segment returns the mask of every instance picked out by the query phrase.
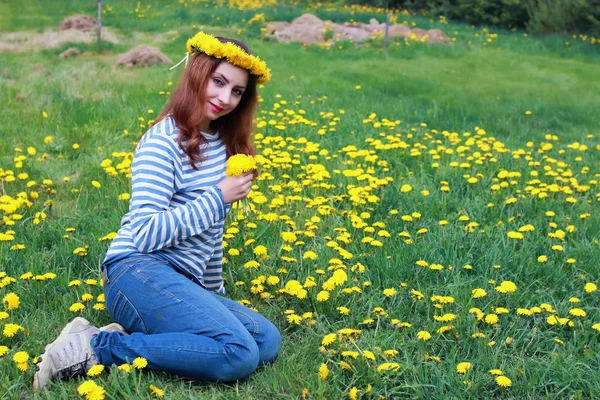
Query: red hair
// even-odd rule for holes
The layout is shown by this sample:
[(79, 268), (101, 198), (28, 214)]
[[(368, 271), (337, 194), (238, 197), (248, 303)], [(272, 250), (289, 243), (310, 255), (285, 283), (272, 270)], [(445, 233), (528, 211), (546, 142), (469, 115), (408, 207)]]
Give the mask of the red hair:
[[(200, 133), (199, 126), (206, 117), (205, 108), (205, 90), (212, 74), (223, 60), (201, 53), (194, 53), (190, 58), (179, 85), (165, 107), (157, 118), (155, 123), (171, 115), (174, 119), (180, 133), (178, 139), (179, 145), (189, 157), (190, 163), (194, 169), (198, 169), (195, 163), (202, 160), (200, 149), (202, 144), (207, 144), (206, 140)], [(253, 119), (257, 108), (258, 98), (255, 75), (249, 74), (248, 84), (238, 105), (230, 113), (211, 122), (210, 126), (218, 131), (226, 147), (228, 156), (239, 154), (255, 155), (255, 149), (250, 139), (253, 128)], [(247, 46), (242, 42), (233, 39), (217, 37), (222, 43), (233, 42), (249, 54)]]

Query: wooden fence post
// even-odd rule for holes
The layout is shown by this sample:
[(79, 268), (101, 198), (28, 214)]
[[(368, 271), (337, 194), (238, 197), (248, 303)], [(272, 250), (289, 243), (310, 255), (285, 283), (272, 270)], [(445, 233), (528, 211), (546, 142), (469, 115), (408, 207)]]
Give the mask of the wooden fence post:
[(97, 39), (97, 43), (98, 47), (100, 46), (101, 38), (101, 29), (102, 25), (101, 21), (102, 13), (101, 11), (102, 7), (102, 2), (101, 0), (97, 0), (97, 22), (98, 26)]
[(385, 32), (383, 46), (383, 51), (386, 51), (387, 47), (388, 39), (388, 30), (390, 22), (390, 14), (388, 11), (386, 18)]

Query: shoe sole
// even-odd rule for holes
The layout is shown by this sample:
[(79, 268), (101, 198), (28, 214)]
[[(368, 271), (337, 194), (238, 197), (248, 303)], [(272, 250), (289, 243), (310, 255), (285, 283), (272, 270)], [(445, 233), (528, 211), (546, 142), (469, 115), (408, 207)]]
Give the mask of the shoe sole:
[[(59, 335), (54, 341), (47, 345), (45, 347), (41, 355), (47, 355), (49, 350), (58, 342), (65, 340), (68, 336), (71, 329), (76, 323), (80, 323), (86, 325), (90, 325), (89, 321), (81, 317), (76, 317), (69, 322), (63, 329)], [(36, 368), (36, 372), (34, 375), (34, 379), (33, 384), (34, 390), (40, 391), (39, 390), (43, 389), (39, 387), (39, 371), (42, 371), (44, 366), (46, 362), (50, 362), (49, 357), (43, 356), (45, 357), (41, 357), (41, 361), (37, 364)]]

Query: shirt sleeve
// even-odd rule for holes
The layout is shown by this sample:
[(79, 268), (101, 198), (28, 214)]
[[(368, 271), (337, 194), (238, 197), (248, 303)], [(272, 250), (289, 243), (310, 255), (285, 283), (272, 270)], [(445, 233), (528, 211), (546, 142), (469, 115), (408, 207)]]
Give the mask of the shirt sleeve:
[(218, 294), (226, 294), (222, 276), (223, 254), (223, 228), (221, 228), (221, 232), (217, 237), (219, 238), (215, 245), (215, 249), (213, 255), (207, 263), (207, 266), (203, 276), (204, 282), (207, 287), (215, 288), (212, 290)]
[(171, 201), (175, 191), (175, 181), (177, 172), (176, 163), (179, 158), (179, 150), (175, 143), (166, 135), (156, 134), (146, 140), (137, 150), (132, 164), (132, 195), (129, 211), (134, 244), (138, 250), (143, 253), (153, 252), (168, 247), (173, 246), (190, 237), (200, 234), (210, 228), (217, 222), (225, 218), (226, 208), (221, 190), (216, 185), (205, 191), (196, 198), (176, 207), (171, 207)]

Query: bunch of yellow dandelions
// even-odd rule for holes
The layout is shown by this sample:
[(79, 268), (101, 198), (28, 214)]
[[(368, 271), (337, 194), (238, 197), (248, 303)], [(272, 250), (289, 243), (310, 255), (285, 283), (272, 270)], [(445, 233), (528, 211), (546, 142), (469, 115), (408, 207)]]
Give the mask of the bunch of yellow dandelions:
[[(249, 172), (253, 172), (257, 170), (256, 160), (253, 156), (244, 154), (237, 154), (228, 158), (226, 166), (226, 176), (230, 177), (233, 176), (237, 177)], [(238, 209), (237, 218), (242, 220), (248, 213), (250, 206), (246, 199), (240, 199), (233, 206)]]

